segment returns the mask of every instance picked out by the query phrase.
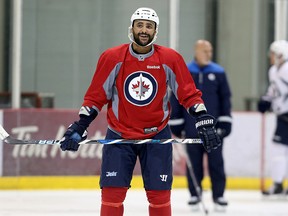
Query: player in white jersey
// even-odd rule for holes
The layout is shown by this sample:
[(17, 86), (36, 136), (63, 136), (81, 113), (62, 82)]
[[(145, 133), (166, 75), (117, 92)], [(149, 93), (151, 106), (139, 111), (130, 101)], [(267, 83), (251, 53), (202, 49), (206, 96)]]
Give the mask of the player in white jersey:
[(270, 46), (270, 61), (272, 65), (269, 70), (269, 86), (267, 91), (265, 95), (261, 97), (261, 99), (258, 104), (258, 110), (263, 113), (271, 109), (275, 113), (277, 117), (276, 128), (274, 133), (273, 142), (272, 157), (271, 166), (272, 164), (271, 176), (273, 181), (273, 185), (267, 191), (263, 191), (263, 195), (267, 195), (287, 193), (283, 188), (283, 182), (285, 178), (288, 167), (287, 168), (288, 160), (288, 92), (288, 42), (284, 40), (279, 40), (273, 42)]

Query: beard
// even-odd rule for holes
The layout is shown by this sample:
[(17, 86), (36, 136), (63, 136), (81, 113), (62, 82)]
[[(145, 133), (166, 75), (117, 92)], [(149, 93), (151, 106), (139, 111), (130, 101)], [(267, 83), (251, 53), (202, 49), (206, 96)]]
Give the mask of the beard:
[[(153, 38), (151, 35), (147, 34), (141, 34), (143, 33), (136, 34), (133, 32), (134, 41), (139, 45), (141, 46), (145, 46), (150, 43), (152, 42)], [(148, 40), (144, 42), (143, 43), (140, 39), (140, 35), (143, 35), (148, 36)]]

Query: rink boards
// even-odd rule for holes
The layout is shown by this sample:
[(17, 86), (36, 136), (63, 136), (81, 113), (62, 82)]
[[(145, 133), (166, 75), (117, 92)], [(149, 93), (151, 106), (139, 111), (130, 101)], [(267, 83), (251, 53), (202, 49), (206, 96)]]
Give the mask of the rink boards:
[[(101, 157), (102, 145), (82, 145), (78, 152), (62, 152), (58, 145), (44, 145), (40, 146), (32, 145), (10, 145), (1, 143), (0, 154), (0, 183), (0, 189), (11, 188), (69, 188), (75, 186), (75, 181), (80, 188), (98, 188), (99, 175), (101, 167)], [(260, 114), (255, 112), (233, 112), (233, 126), (231, 135), (225, 140), (224, 149), (225, 167), (228, 179), (227, 186), (231, 188), (255, 188), (259, 187), (259, 178), (261, 174), (261, 164), (265, 163), (265, 176), (269, 169), (268, 159), (275, 122), (275, 116), (272, 114), (265, 115), (265, 121)], [(77, 110), (51, 109), (27, 109), (13, 110), (8, 109), (4, 110), (0, 110), (0, 122), (10, 135), (19, 139), (60, 139), (69, 124), (78, 119)], [(186, 187), (184, 149), (182, 144), (175, 144), (173, 161), (174, 167), (174, 187)], [(96, 120), (92, 123), (88, 130), (88, 139), (103, 139), (107, 128), (106, 115), (105, 111), (100, 113)], [(132, 183), (132, 187), (142, 187), (142, 183), (140, 167), (137, 162), (134, 173), (134, 178)], [(263, 147), (263, 139), (265, 143), (265, 159), (261, 153)], [(205, 186), (209, 187), (209, 178), (205, 177)], [(265, 128), (261, 127), (265, 122)]]

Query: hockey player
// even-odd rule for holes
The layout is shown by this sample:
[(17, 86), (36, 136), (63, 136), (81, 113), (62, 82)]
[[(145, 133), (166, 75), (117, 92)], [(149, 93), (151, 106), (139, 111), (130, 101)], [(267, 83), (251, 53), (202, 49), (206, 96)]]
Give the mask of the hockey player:
[[(230, 134), (232, 125), (231, 108), (231, 93), (230, 89), (224, 68), (218, 64), (212, 61), (213, 49), (211, 43), (206, 40), (199, 40), (195, 43), (194, 50), (194, 59), (187, 65), (189, 70), (198, 89), (203, 93), (202, 97), (207, 108), (208, 113), (216, 117), (218, 121), (216, 125), (216, 129), (222, 140)], [(212, 198), (218, 210), (223, 209), (222, 207), (227, 206), (228, 202), (224, 198), (224, 194), (226, 182), (226, 178), (224, 168), (224, 161), (222, 153), (222, 145), (221, 147), (209, 154), (207, 154), (208, 162), (208, 169), (211, 181), (212, 189)], [(171, 100), (172, 111), (170, 123), (172, 131), (176, 136), (180, 137), (184, 134), (185, 138), (197, 138), (197, 131), (194, 126), (194, 120), (191, 116), (186, 114), (185, 108), (181, 106), (172, 94), (170, 101)], [(193, 166), (193, 170), (199, 186), (202, 190), (201, 184), (204, 177), (203, 157), (206, 155), (202, 146), (192, 145), (186, 145), (188, 156)], [(201, 198), (198, 195), (188, 169), (187, 170), (187, 178), (189, 190), (191, 197), (188, 203), (190, 205), (196, 210)]]
[(277, 118), (276, 123), (276, 128), (274, 133), (273, 142), (273, 147), (271, 153), (272, 157), (272, 161), (271, 168), (272, 166), (271, 175), (274, 183), (268, 190), (261, 192), (265, 195), (280, 194), (284, 193), (283, 186), (283, 182), (285, 178), (285, 173), (287, 172), (288, 156), (288, 96), (288, 50), (288, 42), (284, 40), (278, 40), (273, 42), (270, 46), (270, 60), (271, 66), (268, 73), (269, 77), (269, 86), (265, 95), (261, 97), (261, 98), (258, 104), (258, 110), (262, 113), (264, 113), (272, 108), (272, 111), (276, 114)]
[[(108, 127), (106, 139), (144, 139), (148, 138), (161, 139), (171, 138), (171, 134), (168, 122), (170, 115), (170, 106), (168, 98), (168, 87), (170, 87), (189, 114), (195, 118), (198, 130), (204, 146), (209, 151), (217, 148), (221, 143), (214, 127), (216, 122), (213, 116), (207, 114), (205, 106), (201, 98), (201, 92), (195, 86), (183, 59), (178, 53), (171, 49), (154, 44), (159, 28), (159, 19), (155, 11), (149, 8), (138, 8), (132, 16), (129, 34), (130, 44), (125, 44), (108, 49), (100, 56), (93, 79), (84, 97), (84, 101), (79, 112), (80, 119), (69, 126), (63, 137), (61, 144), (61, 150), (77, 151), (81, 140), (86, 139), (86, 130), (90, 124), (97, 116), (103, 106), (107, 103), (107, 115)], [(172, 169), (172, 143), (166, 145), (148, 144), (134, 145), (128, 144), (116, 145), (104, 145), (103, 150), (100, 183), (102, 197), (101, 216), (122, 216), (124, 211), (123, 203), (132, 178), (134, 168), (138, 156), (141, 166), (141, 170), (149, 207), (149, 216), (171, 216), (170, 194), (173, 176)]]

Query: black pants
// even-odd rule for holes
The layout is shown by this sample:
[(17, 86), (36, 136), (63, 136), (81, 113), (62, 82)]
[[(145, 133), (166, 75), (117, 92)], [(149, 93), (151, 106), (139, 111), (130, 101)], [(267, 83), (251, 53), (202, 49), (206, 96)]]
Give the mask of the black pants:
[[(211, 181), (212, 189), (212, 198), (215, 199), (223, 196), (226, 184), (226, 177), (224, 169), (224, 163), (222, 151), (222, 144), (221, 146), (207, 154), (208, 156), (208, 165), (209, 173)], [(187, 153), (189, 157), (192, 164), (194, 174), (195, 174), (198, 184), (202, 190), (201, 183), (204, 177), (203, 157), (206, 152), (202, 145), (187, 145)], [(197, 196), (197, 194), (190, 175), (188, 168), (187, 167), (186, 176), (187, 174), (188, 185), (191, 196)]]

